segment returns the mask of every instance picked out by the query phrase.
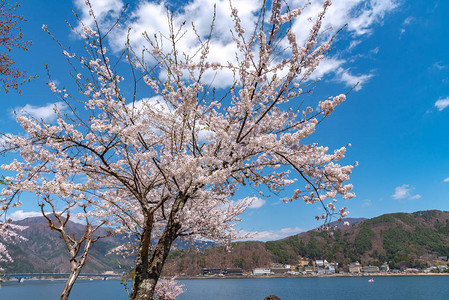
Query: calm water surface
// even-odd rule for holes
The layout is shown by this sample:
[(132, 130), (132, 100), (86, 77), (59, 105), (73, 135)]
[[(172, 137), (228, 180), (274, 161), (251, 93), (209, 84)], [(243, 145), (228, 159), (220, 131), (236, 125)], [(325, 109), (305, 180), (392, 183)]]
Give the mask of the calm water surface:
[[(449, 299), (449, 276), (399, 276), (397, 277), (374, 277), (375, 283), (369, 283), (367, 277), (300, 278), (267, 278), (245, 279), (204, 279), (180, 280), (185, 286), (185, 292), (177, 300), (203, 299), (208, 300), (237, 300), (258, 299), (263, 300), (268, 294), (276, 294), (283, 300), (312, 299)], [(62, 281), (26, 281), (22, 283), (14, 282), (5, 282), (0, 290), (0, 300), (45, 300), (58, 299), (64, 284)], [(91, 281), (85, 280), (78, 280), (71, 293), (71, 300), (125, 300), (129, 298), (119, 280), (110, 280), (106, 281), (98, 280)]]

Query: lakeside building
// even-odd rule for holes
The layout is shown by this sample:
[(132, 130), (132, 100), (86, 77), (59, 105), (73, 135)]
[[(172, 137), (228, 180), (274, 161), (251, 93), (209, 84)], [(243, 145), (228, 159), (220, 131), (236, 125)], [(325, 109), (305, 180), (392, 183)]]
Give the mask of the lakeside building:
[(221, 269), (219, 268), (203, 268), (202, 270), (202, 274), (203, 276), (212, 275), (217, 275), (221, 274)]
[(322, 269), (328, 268), (329, 262), (328, 264), (327, 260), (315, 260), (315, 267), (318, 268), (324, 268)]
[(361, 273), (361, 268), (362, 270), (361, 264), (358, 262), (353, 262), (349, 264), (349, 273), (357, 273), (357, 274)]
[(326, 270), (326, 274), (335, 274), (335, 265), (334, 263), (330, 263), (328, 266), (328, 268)]
[(113, 271), (106, 271), (101, 274), (103, 275), (120, 275), (118, 274), (117, 274)]
[(386, 263), (385, 263), (381, 265), (380, 270), (380, 271), (384, 272), (388, 272), (390, 269), (388, 264)]
[(310, 266), (305, 266), (304, 269), (305, 274), (310, 275), (314, 274), (315, 272), (315, 271), (314, 267)]
[(362, 267), (362, 272), (365, 273), (375, 273), (379, 272), (379, 267), (377, 266), (366, 266)]
[(271, 267), (271, 273), (276, 274), (283, 274), (288, 272), (291, 271), (291, 266), (289, 265), (285, 265), (277, 263), (273, 263)]
[(226, 268), (223, 273), (226, 276), (242, 276), (243, 274), (243, 270), (240, 268)]
[(321, 268), (317, 269), (316, 270), (316, 274), (318, 275), (322, 275), (326, 274), (326, 270)]
[(302, 257), (298, 259), (298, 267), (303, 267), (309, 265), (309, 260), (305, 258), (302, 258)]
[(282, 267), (283, 268), (271, 268), (271, 272), (274, 274), (283, 274), (288, 272), (291, 271), (290, 268), (286, 268)]
[(256, 268), (252, 270), (252, 274), (255, 276), (266, 276), (271, 274), (271, 269), (269, 268)]

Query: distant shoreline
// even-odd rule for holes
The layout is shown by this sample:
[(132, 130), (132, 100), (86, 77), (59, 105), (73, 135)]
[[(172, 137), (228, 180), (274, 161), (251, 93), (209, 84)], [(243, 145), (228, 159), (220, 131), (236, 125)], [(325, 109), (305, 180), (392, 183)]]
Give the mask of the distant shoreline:
[[(176, 280), (191, 279), (255, 279), (278, 278), (320, 278), (343, 277), (382, 277), (405, 276), (449, 276), (449, 273), (426, 273), (422, 272), (420, 273), (380, 273), (354, 274), (334, 274), (312, 275), (279, 275), (257, 276), (252, 275), (232, 276), (175, 276)], [(170, 277), (164, 276), (164, 278), (172, 278)]]
[[(35, 277), (20, 277), (23, 278), (25, 282), (26, 281), (67, 281), (68, 277), (61, 277), (41, 276), (37, 276)], [(81, 276), (83, 277), (78, 277), (77, 280), (99, 280), (103, 281), (105, 277), (97, 276)], [(0, 282), (13, 282), (18, 281), (17, 277), (10, 277), (7, 275), (5, 276), (0, 278)], [(110, 276), (105, 280), (121, 280), (121, 276)]]
[[(383, 277), (406, 276), (449, 276), (449, 273), (378, 273), (356, 274), (351, 274), (347, 273), (343, 274), (334, 274), (312, 275), (280, 275), (256, 276), (252, 275), (232, 276), (175, 276), (176, 280), (205, 279), (256, 279), (279, 278), (321, 278), (344, 277)], [(39, 277), (32, 277), (28, 278), (24, 277), (24, 281), (66, 281), (68, 277), (48, 277), (43, 276)], [(86, 277), (77, 278), (77, 280), (99, 280), (103, 281), (104, 279), (98, 276)], [(13, 282), (18, 280), (14, 277), (9, 277), (5, 277), (0, 279), (1, 281), (6, 282)], [(113, 277), (107, 277), (107, 280), (121, 280), (121, 276), (115, 276)], [(172, 277), (164, 276), (160, 278), (170, 278)]]

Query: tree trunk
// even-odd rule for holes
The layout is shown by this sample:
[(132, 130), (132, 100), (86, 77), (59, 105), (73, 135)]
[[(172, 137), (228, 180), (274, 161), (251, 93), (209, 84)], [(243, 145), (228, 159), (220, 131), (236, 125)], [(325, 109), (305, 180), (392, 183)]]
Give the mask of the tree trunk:
[(152, 229), (153, 221), (152, 215), (145, 216), (144, 221), (146, 225), (142, 234), (141, 239), (140, 246), (137, 259), (134, 279), (133, 290), (130, 299), (152, 299), (154, 291), (154, 287), (156, 283), (149, 280), (148, 267), (149, 257), (149, 253), (151, 245), (151, 233)]
[(69, 278), (66, 282), (65, 286), (61, 295), (61, 300), (67, 300), (70, 294), (72, 288), (76, 280), (80, 273), (81, 269), (82, 268), (77, 268), (76, 270), (71, 272)]
[(164, 233), (160, 239), (149, 264), (147, 263), (147, 268), (143, 268), (144, 264), (136, 265), (136, 272), (134, 282), (133, 291), (131, 297), (132, 300), (143, 300), (154, 299), (154, 293), (157, 282), (162, 272), (163, 266), (168, 255), (173, 242), (177, 237), (177, 232), (181, 227), (178, 223), (168, 222)]
[(61, 300), (67, 300), (70, 294), (71, 290), (79, 275), (83, 267), (86, 262), (87, 255), (89, 250), (92, 243), (92, 232), (89, 230), (87, 234), (87, 238), (83, 249), (83, 253), (78, 262), (76, 260), (76, 250), (73, 246), (69, 251), (71, 258), (71, 272), (61, 295)]
[[(138, 274), (136, 273), (135, 277), (135, 281), (133, 287), (133, 291), (130, 299), (135, 300), (147, 300), (154, 299), (154, 293), (155, 287), (157, 283), (157, 279), (152, 279), (147, 277), (145, 278), (141, 276), (143, 274)], [(145, 275), (149, 275), (147, 271)]]
[[(178, 232), (181, 227), (179, 223), (175, 221), (177, 212), (182, 210), (187, 197), (182, 196), (178, 196), (174, 203), (164, 231), (150, 259), (149, 254), (149, 249), (150, 245), (148, 242), (147, 248), (143, 249), (142, 244), (136, 266), (133, 290), (130, 299), (133, 300), (143, 300), (154, 299), (154, 291), (159, 278), (162, 272), (163, 266), (168, 255), (173, 241), (178, 237)], [(146, 257), (145, 257), (141, 254), (146, 254)], [(145, 236), (143, 236), (142, 241), (144, 240)]]

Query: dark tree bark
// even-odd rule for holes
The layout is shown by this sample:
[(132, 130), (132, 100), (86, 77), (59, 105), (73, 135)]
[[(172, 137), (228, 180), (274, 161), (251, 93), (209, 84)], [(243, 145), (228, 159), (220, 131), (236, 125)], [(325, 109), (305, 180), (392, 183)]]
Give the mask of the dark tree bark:
[(187, 200), (187, 196), (178, 196), (173, 206), (164, 231), (151, 255), (150, 254), (151, 243), (147, 235), (151, 233), (153, 222), (149, 222), (150, 218), (147, 218), (146, 228), (145, 228), (141, 238), (141, 244), (139, 250), (139, 254), (135, 271), (133, 290), (130, 299), (135, 300), (143, 300), (154, 299), (154, 294), (156, 285), (161, 275), (164, 264), (170, 250), (172, 244), (178, 236), (181, 226), (176, 220), (176, 216), (179, 211), (181, 211), (184, 205)]

